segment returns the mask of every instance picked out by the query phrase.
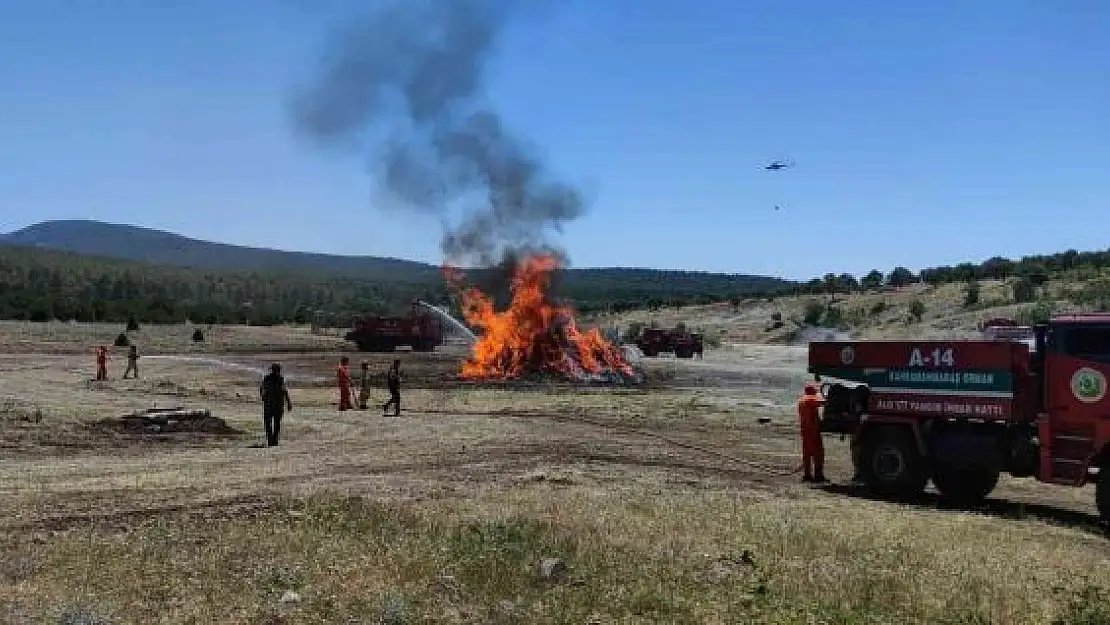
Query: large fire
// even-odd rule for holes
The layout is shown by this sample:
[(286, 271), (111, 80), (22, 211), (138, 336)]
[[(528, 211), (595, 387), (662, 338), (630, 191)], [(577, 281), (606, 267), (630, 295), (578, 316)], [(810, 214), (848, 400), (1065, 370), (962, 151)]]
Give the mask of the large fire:
[(557, 268), (556, 258), (548, 255), (535, 255), (522, 259), (515, 269), (510, 285), (511, 300), (507, 310), (496, 312), (492, 298), (475, 287), (462, 286), (463, 273), (454, 267), (445, 267), (444, 271), (449, 283), (460, 292), (465, 320), (479, 333), (471, 355), (462, 365), (461, 378), (476, 380), (517, 378), (532, 374), (553, 374), (574, 380), (620, 379), (624, 380), (635, 379), (637, 375), (624, 357), (621, 349), (606, 340), (596, 328), (583, 332), (577, 328), (572, 309), (551, 302), (548, 291), (552, 271)]

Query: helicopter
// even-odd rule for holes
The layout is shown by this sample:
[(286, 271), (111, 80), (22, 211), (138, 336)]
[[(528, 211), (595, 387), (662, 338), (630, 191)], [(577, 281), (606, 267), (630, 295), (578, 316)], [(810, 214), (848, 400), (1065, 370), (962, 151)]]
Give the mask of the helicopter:
[(791, 160), (784, 161), (780, 160), (775, 160), (767, 164), (763, 169), (768, 170), (776, 171), (785, 169), (790, 168), (794, 166), (794, 162)]

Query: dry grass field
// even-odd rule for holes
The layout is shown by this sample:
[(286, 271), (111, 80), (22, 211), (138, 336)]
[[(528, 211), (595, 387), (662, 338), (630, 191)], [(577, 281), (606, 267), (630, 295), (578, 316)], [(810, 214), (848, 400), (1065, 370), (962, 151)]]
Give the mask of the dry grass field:
[[(734, 305), (728, 303), (647, 310), (596, 316), (589, 321), (610, 327), (627, 328), (631, 323), (648, 324), (654, 322), (664, 327), (672, 327), (679, 322), (702, 331), (716, 343), (804, 344), (804, 340), (821, 337), (827, 330), (814, 328), (802, 333), (794, 331), (804, 322), (806, 307), (813, 302), (832, 305), (843, 314), (838, 327), (858, 337), (868, 339), (940, 339), (977, 336), (979, 322), (992, 317), (1018, 317), (1023, 310), (1049, 305), (1058, 313), (1083, 309), (1067, 301), (1065, 292), (1108, 281), (1106, 275), (1097, 275), (1091, 280), (1057, 279), (1047, 284), (1038, 294), (1038, 302), (1014, 304), (1011, 281), (985, 280), (980, 282), (980, 302), (973, 306), (965, 307), (966, 284), (956, 283), (933, 286), (919, 284), (888, 291), (857, 292), (849, 294), (780, 297), (773, 300), (751, 298)], [(914, 320), (909, 313), (914, 300), (921, 302), (924, 311), (920, 320)]]
[[(143, 354), (140, 380), (121, 380), (124, 350), (115, 349), (108, 382), (93, 382), (93, 345), (112, 341), (120, 327), (0, 323), (0, 623), (256, 623), (1107, 623), (1110, 616), (1099, 589), (1110, 587), (1110, 546), (1095, 524), (1091, 492), (1007, 479), (979, 511), (945, 510), (931, 499), (906, 505), (874, 501), (848, 486), (847, 443), (826, 439), (833, 485), (819, 489), (799, 483), (792, 403), (804, 379), (804, 348), (747, 344), (710, 350), (703, 361), (654, 360), (644, 388), (579, 387), (557, 384), (469, 384), (453, 380), (463, 348), (450, 346), (431, 355), (400, 354), (406, 375), (402, 417), (383, 418), (378, 410), (338, 412), (330, 381), (343, 342), (295, 328), (212, 328), (203, 344), (190, 343), (190, 327), (147, 327), (133, 335)], [(277, 448), (264, 448), (255, 371), (277, 360), (291, 377), (293, 404)], [(115, 420), (133, 410), (175, 406), (209, 409), (235, 432), (173, 432), (125, 429)], [(393, 356), (367, 355), (379, 373)]]

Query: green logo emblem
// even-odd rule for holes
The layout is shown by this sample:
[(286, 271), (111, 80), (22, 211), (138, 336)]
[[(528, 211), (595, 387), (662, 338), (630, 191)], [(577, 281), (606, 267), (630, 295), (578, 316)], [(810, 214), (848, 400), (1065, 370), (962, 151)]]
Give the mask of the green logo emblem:
[(1071, 378), (1071, 389), (1076, 399), (1084, 403), (1096, 403), (1105, 397), (1107, 387), (1106, 377), (1099, 371), (1085, 367), (1077, 370)]

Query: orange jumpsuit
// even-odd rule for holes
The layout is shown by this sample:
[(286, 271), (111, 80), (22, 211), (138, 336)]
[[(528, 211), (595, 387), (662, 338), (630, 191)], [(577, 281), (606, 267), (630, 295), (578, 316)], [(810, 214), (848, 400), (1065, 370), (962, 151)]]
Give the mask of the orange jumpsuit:
[(823, 470), (824, 456), (823, 442), (820, 430), (820, 424), (819, 407), (824, 404), (815, 387), (808, 385), (804, 394), (798, 401), (797, 408), (799, 417), (802, 448), (804, 480), (821, 482), (825, 481)]
[(102, 346), (97, 348), (96, 353), (96, 364), (97, 368), (96, 375), (96, 380), (107, 380), (107, 349)]
[(353, 408), (351, 385), (351, 379), (347, 364), (340, 364), (336, 369), (337, 385), (340, 393), (339, 402), (339, 411), (348, 410)]

